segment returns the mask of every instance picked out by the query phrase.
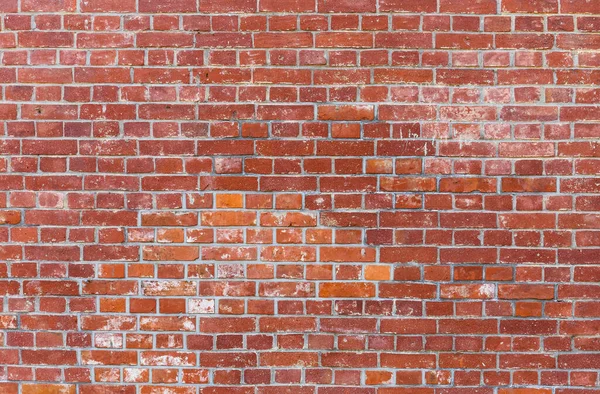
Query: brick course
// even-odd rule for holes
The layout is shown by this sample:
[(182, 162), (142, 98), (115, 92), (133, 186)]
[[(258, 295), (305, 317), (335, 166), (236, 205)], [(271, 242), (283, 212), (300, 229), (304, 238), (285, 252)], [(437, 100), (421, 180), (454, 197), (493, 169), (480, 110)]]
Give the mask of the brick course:
[(600, 394), (600, 284), (600, 0), (0, 0), (0, 320), (0, 393), (15, 394)]

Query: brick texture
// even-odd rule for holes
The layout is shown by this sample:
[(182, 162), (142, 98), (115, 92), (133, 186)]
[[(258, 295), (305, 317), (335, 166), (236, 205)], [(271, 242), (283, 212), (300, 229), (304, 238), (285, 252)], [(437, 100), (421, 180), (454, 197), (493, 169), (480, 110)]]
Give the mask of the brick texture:
[(0, 393), (11, 394), (600, 394), (600, 0), (0, 0)]

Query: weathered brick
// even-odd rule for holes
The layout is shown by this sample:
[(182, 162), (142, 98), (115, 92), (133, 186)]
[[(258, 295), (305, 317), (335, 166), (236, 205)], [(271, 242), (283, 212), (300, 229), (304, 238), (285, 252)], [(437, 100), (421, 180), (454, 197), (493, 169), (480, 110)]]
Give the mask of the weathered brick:
[(600, 138), (599, 4), (585, 0), (1, 0), (0, 63), (0, 273), (2, 361), (0, 392), (10, 394), (278, 394), (589, 394), (597, 384), (600, 276)]

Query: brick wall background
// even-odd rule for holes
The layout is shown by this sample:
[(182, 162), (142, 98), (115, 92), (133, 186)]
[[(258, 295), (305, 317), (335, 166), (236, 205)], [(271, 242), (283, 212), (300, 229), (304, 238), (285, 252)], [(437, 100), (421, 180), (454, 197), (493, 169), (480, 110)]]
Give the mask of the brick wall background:
[(0, 38), (0, 295), (0, 391), (5, 394), (583, 394), (599, 393), (600, 323), (600, 106), (600, 0), (0, 0), (1, 25)]

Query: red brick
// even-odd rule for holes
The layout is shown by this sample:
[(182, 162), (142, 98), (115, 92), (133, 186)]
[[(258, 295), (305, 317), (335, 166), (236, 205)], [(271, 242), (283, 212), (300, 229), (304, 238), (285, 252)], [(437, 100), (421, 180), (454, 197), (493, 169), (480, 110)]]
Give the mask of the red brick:
[(37, 394), (41, 393), (52, 394), (76, 394), (76, 386), (71, 384), (23, 384), (22, 389), (22, 394)]
[(569, 14), (577, 13), (577, 14), (581, 13), (588, 14), (595, 14), (600, 13), (600, 6), (594, 3), (590, 3), (580, 0), (563, 0), (561, 3), (562, 8), (562, 12)]
[(311, 12), (316, 11), (315, 5), (315, 1), (299, 0), (287, 0), (283, 1), (273, 0), (265, 0), (260, 2), (259, 7), (259, 11), (264, 12)]
[(599, 47), (600, 5), (585, 0), (1, 0), (0, 69), (0, 290), (2, 359), (0, 392), (10, 394), (278, 394), (560, 394), (591, 393), (597, 380), (599, 318), (600, 172)]
[(429, 13), (433, 13), (436, 11), (437, 5), (435, 0), (407, 0), (409, 1), (401, 0), (380, 0), (379, 5), (380, 11), (405, 12), (411, 12), (418, 13), (422, 12)]
[(346, 284), (339, 283), (323, 283), (320, 285), (319, 296), (324, 297), (347, 298), (360, 298), (373, 297), (375, 294), (375, 289), (372, 283), (358, 283), (354, 284), (350, 283)]
[(376, 0), (358, 0), (354, 1), (346, 0), (342, 0), (335, 2), (331, 2), (324, 0), (317, 0), (318, 7), (318, 11), (322, 13), (331, 13), (329, 12), (341, 13), (374, 12), (376, 9)]
[(259, 33), (255, 35), (255, 48), (300, 48), (311, 47), (313, 42), (312, 35), (309, 33)]
[(135, 0), (84, 0), (81, 4), (81, 11), (84, 12), (135, 12), (136, 8), (136, 4)]
[(143, 248), (143, 257), (145, 260), (156, 261), (172, 260), (181, 261), (191, 261), (196, 260), (199, 256), (199, 251), (197, 247), (175, 246), (149, 246)]
[(192, 12), (197, 11), (197, 2), (192, 0), (170, 0), (166, 1), (148, 0), (139, 0), (139, 11), (143, 13), (170, 12), (168, 13), (187, 12)]
[(496, 0), (475, 0), (467, 4), (466, 4), (460, 0), (440, 0), (440, 12), (445, 13), (471, 13), (492, 14), (496, 14)]
[(348, 106), (319, 106), (318, 111), (318, 116), (320, 120), (350, 121), (373, 120), (374, 114), (374, 106)]

